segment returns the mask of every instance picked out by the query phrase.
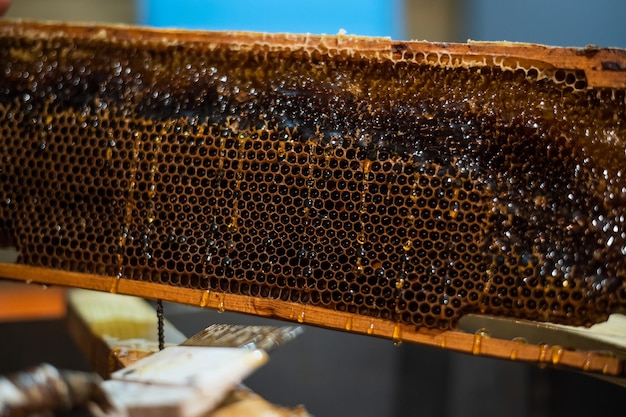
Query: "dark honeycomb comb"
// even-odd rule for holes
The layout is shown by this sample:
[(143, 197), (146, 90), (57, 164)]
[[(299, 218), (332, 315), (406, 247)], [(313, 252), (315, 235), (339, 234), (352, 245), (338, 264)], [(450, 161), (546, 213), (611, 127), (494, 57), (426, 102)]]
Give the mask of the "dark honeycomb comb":
[(19, 264), (48, 270), (34, 279), (248, 312), (352, 330), (358, 320), (361, 332), (375, 333), (380, 323), (394, 326), (389, 338), (424, 328), (453, 329), (463, 314), (479, 313), (575, 325), (590, 325), (626, 308), (626, 140), (624, 51), (580, 50), (501, 44), (436, 45), (366, 38), (183, 32), (107, 27), (81, 27), (3, 21), (0, 25), (0, 237), (19, 251)]

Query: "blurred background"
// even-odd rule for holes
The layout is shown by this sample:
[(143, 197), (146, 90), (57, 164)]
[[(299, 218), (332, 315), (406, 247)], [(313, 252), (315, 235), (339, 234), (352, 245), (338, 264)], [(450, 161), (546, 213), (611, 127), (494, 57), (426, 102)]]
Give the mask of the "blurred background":
[(538, 43), (565, 46), (583, 46), (591, 44), (605, 46), (626, 47), (626, 2), (619, 0), (390, 0), (265, 0), (134, 0), (14, 0), (7, 16), (14, 17), (95, 22), (135, 23), (152, 26), (218, 30), (237, 30), (283, 32), (336, 33), (342, 28), (351, 34), (391, 37), (406, 40), (410, 39), (449, 42), (463, 42), (468, 39), (489, 41), (502, 40)]
[[(303, 404), (314, 416), (399, 416), (455, 417), (460, 416), (559, 416), (620, 415), (624, 410), (624, 389), (583, 375), (470, 356), (409, 344), (396, 346), (390, 341), (307, 327), (304, 336), (273, 353), (269, 364), (247, 381), (248, 385), (272, 402), (287, 405)], [(626, 2), (618, 0), (536, 0), (514, 1), (484, 0), (346, 0), (291, 1), (287, 0), (136, 0), (14, 0), (7, 17), (92, 22), (109, 22), (198, 29), (326, 33), (333, 34), (343, 29), (352, 34), (435, 41), (504, 40), (567, 46), (596, 45), (626, 47)], [(20, 291), (3, 288), (0, 292), (0, 373), (43, 361), (67, 368), (85, 368), (86, 364), (65, 332), (58, 292), (48, 293), (56, 310), (49, 312), (10, 314), (6, 310)], [(212, 323), (263, 323), (267, 320), (227, 313), (223, 314), (170, 304), (166, 306), (166, 317), (186, 334), (191, 335)], [(32, 305), (46, 303), (38, 299)]]

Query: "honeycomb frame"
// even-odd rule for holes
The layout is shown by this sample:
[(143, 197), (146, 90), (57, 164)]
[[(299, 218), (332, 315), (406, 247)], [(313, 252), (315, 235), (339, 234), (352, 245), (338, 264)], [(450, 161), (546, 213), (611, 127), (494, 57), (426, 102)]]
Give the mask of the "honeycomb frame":
[[(134, 28), (74, 26), (7, 21), (0, 25), (0, 231), (4, 243), (18, 248), (20, 264), (74, 274), (76, 286), (94, 287), (97, 276), (112, 278), (111, 291), (126, 286), (134, 294), (308, 322), (308, 309), (350, 318), (327, 326), (351, 330), (353, 319), (384, 323), (405, 328), (454, 329), (462, 314), (477, 313), (588, 326), (626, 308), (626, 269), (625, 76), (614, 68), (626, 59), (623, 51), (604, 49), (567, 49), (514, 44), (433, 44), (344, 36), (316, 36), (160, 31)], [(204, 294), (195, 301), (175, 297), (177, 287)], [(261, 311), (252, 306), (261, 300), (268, 309)], [(231, 296), (244, 301), (229, 306)]]

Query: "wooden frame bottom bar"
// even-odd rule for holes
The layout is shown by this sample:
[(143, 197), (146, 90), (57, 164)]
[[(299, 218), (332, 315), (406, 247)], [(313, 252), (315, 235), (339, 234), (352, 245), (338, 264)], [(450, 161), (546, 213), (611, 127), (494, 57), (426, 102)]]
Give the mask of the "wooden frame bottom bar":
[(52, 284), (157, 299), (207, 308), (250, 314), (262, 317), (281, 319), (315, 326), (390, 339), (395, 343), (410, 342), (481, 356), (511, 360), (545, 366), (552, 366), (602, 375), (622, 377), (626, 375), (624, 360), (605, 352), (582, 351), (567, 349), (560, 346), (537, 345), (493, 338), (484, 333), (470, 334), (452, 330), (446, 331), (414, 327), (381, 319), (278, 300), (263, 299), (206, 290), (184, 288), (153, 283), (88, 274), (63, 271), (15, 264), (0, 263), (0, 276), (8, 279), (45, 284)]

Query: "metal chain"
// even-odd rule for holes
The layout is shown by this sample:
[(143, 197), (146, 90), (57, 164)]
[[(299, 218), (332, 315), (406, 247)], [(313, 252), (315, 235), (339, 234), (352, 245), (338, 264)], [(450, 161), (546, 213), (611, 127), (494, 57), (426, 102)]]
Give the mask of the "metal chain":
[(164, 332), (164, 319), (163, 302), (159, 299), (156, 306), (158, 326), (158, 340), (159, 350), (163, 350), (165, 341)]

